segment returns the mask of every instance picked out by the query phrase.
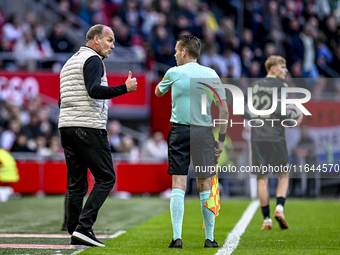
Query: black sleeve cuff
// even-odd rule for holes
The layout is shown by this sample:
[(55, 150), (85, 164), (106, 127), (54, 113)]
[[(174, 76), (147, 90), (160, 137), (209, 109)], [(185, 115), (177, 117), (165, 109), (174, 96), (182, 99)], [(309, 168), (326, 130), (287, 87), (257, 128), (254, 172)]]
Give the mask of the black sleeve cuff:
[(224, 134), (219, 133), (219, 135), (218, 139), (220, 142), (224, 142), (225, 141), (226, 133)]

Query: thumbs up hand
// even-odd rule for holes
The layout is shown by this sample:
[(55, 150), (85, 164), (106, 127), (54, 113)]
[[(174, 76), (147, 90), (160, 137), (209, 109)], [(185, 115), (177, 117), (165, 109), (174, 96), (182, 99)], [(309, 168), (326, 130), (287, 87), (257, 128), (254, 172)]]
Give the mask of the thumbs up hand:
[(129, 74), (127, 79), (125, 83), (127, 88), (127, 92), (129, 93), (135, 91), (137, 88), (137, 82), (136, 78), (130, 78), (132, 77), (132, 73), (133, 72), (129, 71)]

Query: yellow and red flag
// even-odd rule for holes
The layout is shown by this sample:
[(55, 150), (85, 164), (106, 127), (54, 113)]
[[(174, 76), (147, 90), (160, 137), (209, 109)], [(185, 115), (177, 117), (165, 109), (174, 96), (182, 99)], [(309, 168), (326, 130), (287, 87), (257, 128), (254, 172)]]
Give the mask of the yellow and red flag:
[[(211, 210), (215, 214), (215, 218), (219, 215), (220, 205), (220, 198), (219, 189), (218, 176), (217, 174), (212, 177), (212, 187), (211, 194), (204, 206)], [(203, 224), (203, 230), (204, 228), (204, 222)]]

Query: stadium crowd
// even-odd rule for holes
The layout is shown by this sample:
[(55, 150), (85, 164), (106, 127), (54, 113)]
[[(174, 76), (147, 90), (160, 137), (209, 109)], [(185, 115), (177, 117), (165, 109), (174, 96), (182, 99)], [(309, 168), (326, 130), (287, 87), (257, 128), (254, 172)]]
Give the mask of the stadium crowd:
[[(244, 7), (242, 18), (238, 15), (237, 8), (241, 1), (228, 0), (223, 3), (217, 1), (189, 0), (89, 0), (85, 1), (77, 0), (58, 0), (59, 13), (63, 14), (57, 22), (49, 26), (39, 20), (37, 13), (29, 12), (23, 18), (14, 13), (6, 15), (2, 12), (0, 16), (1, 38), (1, 51), (11, 51), (16, 57), (16, 62), (11, 65), (7, 63), (0, 63), (3, 69), (27, 68), (32, 69), (32, 64), (29, 60), (51, 57), (53, 53), (73, 53), (78, 47), (80, 42), (71, 37), (70, 29), (77, 29), (78, 24), (70, 14), (77, 15), (88, 28), (93, 25), (99, 23), (112, 27), (115, 34), (116, 45), (142, 49), (141, 55), (148, 69), (152, 69), (155, 62), (171, 66), (175, 66), (174, 53), (174, 45), (177, 37), (182, 34), (193, 34), (202, 39), (203, 51), (200, 60), (201, 64), (212, 67), (216, 70), (221, 77), (261, 77), (265, 76), (264, 61), (268, 56), (275, 54), (281, 55), (287, 59), (291, 76), (295, 78), (304, 77), (310, 78), (325, 77), (339, 77), (337, 70), (340, 60), (340, 43), (339, 39), (340, 5), (338, 0), (313, 0), (309, 1), (297, 0), (269, 0), (265, 1), (249, 0), (243, 1)], [(335, 91), (336, 87), (326, 87), (326, 91)]]
[[(244, 0), (241, 16), (239, 10), (241, 1), (234, 0), (222, 1), (182, 0), (57, 0), (60, 18), (48, 26), (49, 22), (41, 22), (38, 13), (30, 11), (23, 17), (15, 13), (7, 14), (0, 10), (0, 52), (11, 52), (15, 60), (0, 60), (0, 70), (34, 70), (45, 67), (58, 71), (63, 63), (48, 60), (56, 53), (72, 53), (77, 50), (80, 42), (76, 40), (70, 31), (80, 31), (80, 23), (73, 17), (77, 16), (83, 21), (82, 26), (90, 26), (100, 23), (110, 26), (115, 34), (116, 47), (131, 47), (139, 52), (147, 70), (154, 70), (155, 65), (160, 63), (168, 67), (175, 66), (174, 47), (177, 36), (185, 34), (192, 34), (202, 39), (203, 50), (199, 62), (214, 69), (223, 78), (259, 78), (265, 75), (264, 61), (269, 55), (279, 54), (287, 59), (287, 66), (290, 71), (288, 78), (311, 78), (312, 82), (303, 85), (317, 95), (327, 92), (340, 94), (340, 83), (326, 78), (340, 78), (338, 71), (340, 64), (340, 0), (267, 0), (263, 1), (251, 0)], [(2, 98), (0, 120), (1, 147), (13, 151), (31, 151), (49, 155), (60, 152), (60, 145), (55, 139), (57, 132), (56, 123), (49, 119), (49, 107), (38, 96), (19, 106)], [(113, 152), (129, 152), (132, 159), (140, 154), (143, 146), (135, 143), (133, 139), (127, 135), (110, 138)], [(42, 66), (37, 65), (37, 60), (48, 59)], [(240, 83), (243, 90), (250, 84)], [(152, 145), (144, 146), (156, 150)], [(154, 140), (160, 139), (155, 133)], [(116, 146), (118, 140), (120, 145)]]
[[(21, 106), (21, 107), (10, 102), (9, 100), (1, 102), (0, 109), (0, 147), (10, 152), (15, 152), (34, 153), (41, 158), (58, 160), (64, 157), (57, 128), (57, 123), (50, 117), (51, 106), (44, 102), (41, 97), (36, 97)], [(121, 160), (133, 161), (137, 161), (142, 158), (157, 161), (163, 161), (167, 160), (167, 144), (162, 133), (158, 132), (153, 133), (150, 137), (139, 144), (130, 134), (122, 131), (120, 121), (116, 120), (110, 120), (107, 125), (108, 137), (112, 153)]]

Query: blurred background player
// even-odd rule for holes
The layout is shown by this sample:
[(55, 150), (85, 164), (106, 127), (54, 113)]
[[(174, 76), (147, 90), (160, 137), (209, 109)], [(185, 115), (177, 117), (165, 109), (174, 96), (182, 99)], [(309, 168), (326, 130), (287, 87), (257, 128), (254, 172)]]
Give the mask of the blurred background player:
[[(227, 126), (226, 124), (220, 125), (219, 138), (215, 149), (210, 109), (212, 98), (207, 96), (207, 115), (201, 115), (201, 90), (197, 89), (194, 91), (190, 89), (191, 85), (191, 78), (205, 79), (210, 77), (209, 84), (217, 91), (218, 95), (214, 94), (217, 102), (220, 97), (218, 105), (220, 112), (220, 119), (228, 119), (228, 112), (225, 91), (214, 86), (220, 82), (219, 77), (214, 70), (200, 65), (196, 62), (200, 53), (201, 45), (200, 41), (197, 37), (190, 35), (183, 35), (178, 38), (175, 48), (175, 58), (177, 63), (177, 67), (172, 68), (167, 71), (163, 79), (156, 87), (155, 93), (159, 98), (171, 88), (172, 94), (172, 115), (170, 121), (172, 124), (168, 137), (168, 149), (169, 165), (168, 172), (172, 177), (172, 189), (170, 203), (170, 209), (173, 231), (173, 239), (168, 248), (182, 248), (182, 242), (181, 238), (184, 209), (184, 199), (187, 182), (188, 169), (190, 162), (190, 153), (194, 166), (214, 166), (214, 156), (219, 157), (223, 149), (223, 144), (225, 139)], [(197, 185), (200, 197), (202, 213), (205, 227), (206, 240), (204, 247), (209, 248), (220, 247), (214, 238), (215, 214), (211, 210), (204, 206), (211, 194), (211, 178), (215, 173), (196, 173)], [(197, 81), (195, 88), (200, 85)]]
[[(288, 163), (288, 154), (286, 145), (284, 128), (279, 121), (267, 121), (263, 121), (264, 124), (260, 127), (255, 127), (251, 128), (251, 139), (252, 161), (252, 166), (286, 166)], [(254, 108), (258, 110), (268, 110), (272, 105), (273, 92), (272, 88), (278, 88), (278, 98), (281, 99), (281, 88), (289, 86), (283, 81), (288, 71), (286, 67), (286, 61), (282, 56), (273, 55), (266, 59), (265, 65), (267, 72), (267, 76), (252, 85), (253, 91), (252, 99)], [(258, 195), (264, 220), (262, 230), (268, 230), (272, 229), (272, 220), (270, 216), (268, 182), (268, 173), (257, 172)], [(278, 185), (276, 191), (276, 195), (277, 205), (274, 214), (274, 216), (282, 229), (287, 229), (288, 225), (283, 213), (289, 181), (289, 173), (281, 172), (278, 175)], [(278, 106), (273, 114), (264, 116), (261, 116), (250, 113), (250, 119), (282, 119), (280, 106)]]

